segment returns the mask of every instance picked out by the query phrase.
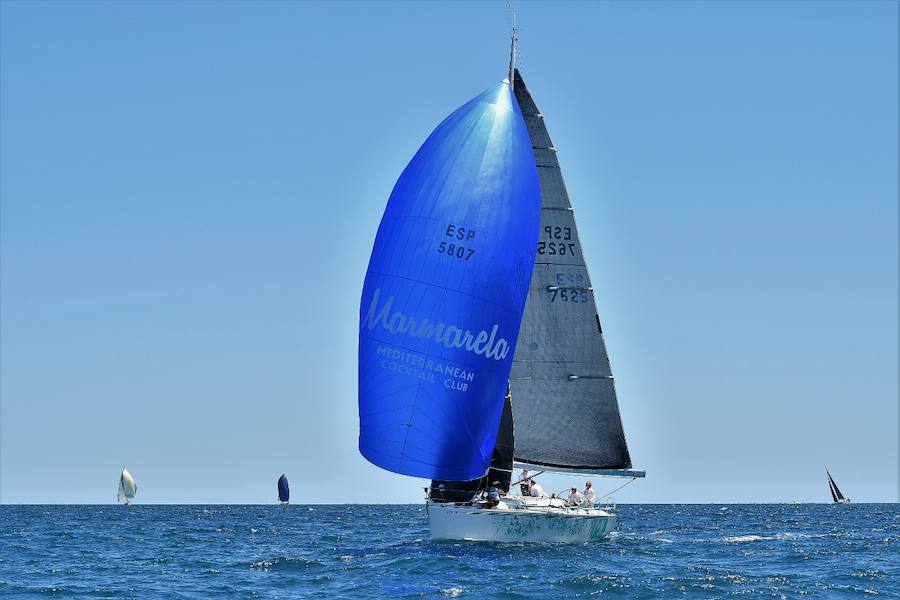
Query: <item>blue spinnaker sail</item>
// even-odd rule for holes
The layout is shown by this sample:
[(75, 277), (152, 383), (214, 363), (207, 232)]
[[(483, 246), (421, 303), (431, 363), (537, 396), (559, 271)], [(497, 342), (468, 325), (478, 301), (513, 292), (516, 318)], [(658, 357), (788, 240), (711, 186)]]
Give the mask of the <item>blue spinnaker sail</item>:
[(397, 181), (378, 230), (363, 290), (360, 311), (359, 372), (360, 452), (371, 462), (387, 470), (416, 477), (456, 481), (480, 478), (489, 468), (535, 257), (540, 215), (540, 191), (532, 147), (520, 109), (507, 81), (477, 96), (446, 118), (424, 143)]
[(282, 474), (279, 479), (277, 483), (279, 501), (284, 503), (289, 502), (289, 486), (287, 478), (285, 474)]

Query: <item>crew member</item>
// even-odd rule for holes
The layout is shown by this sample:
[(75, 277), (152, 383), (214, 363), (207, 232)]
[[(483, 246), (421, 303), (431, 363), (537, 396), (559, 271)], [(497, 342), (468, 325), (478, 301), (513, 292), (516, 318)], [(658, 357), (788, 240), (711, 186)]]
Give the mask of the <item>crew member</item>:
[(486, 503), (488, 508), (492, 508), (498, 505), (500, 500), (500, 493), (497, 487), (499, 485), (499, 481), (494, 481), (488, 488), (486, 492)]
[(594, 504), (596, 501), (596, 494), (592, 486), (592, 482), (587, 480), (585, 484), (585, 488), (583, 491), (584, 500), (589, 504)]
[(533, 480), (530, 479), (530, 474), (528, 469), (523, 469), (521, 474), (520, 481), (520, 490), (522, 496), (532, 496), (532, 491)]
[(567, 504), (571, 506), (576, 506), (581, 504), (584, 500), (584, 496), (574, 486), (570, 488), (570, 492), (566, 500)]

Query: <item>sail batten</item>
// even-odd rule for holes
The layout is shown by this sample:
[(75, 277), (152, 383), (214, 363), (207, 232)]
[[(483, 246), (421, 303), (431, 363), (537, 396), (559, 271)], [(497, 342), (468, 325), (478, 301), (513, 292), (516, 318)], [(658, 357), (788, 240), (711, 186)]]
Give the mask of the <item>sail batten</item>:
[(510, 378), (513, 418), (516, 439), (515, 460), (520, 463), (574, 471), (619, 471), (631, 469), (631, 462), (621, 422), (615, 388), (595, 301), (595, 293), (586, 266), (574, 217), (554, 146), (541, 114), (520, 73), (516, 70), (514, 92), (521, 108), (531, 143), (540, 184), (541, 220), (536, 259)]

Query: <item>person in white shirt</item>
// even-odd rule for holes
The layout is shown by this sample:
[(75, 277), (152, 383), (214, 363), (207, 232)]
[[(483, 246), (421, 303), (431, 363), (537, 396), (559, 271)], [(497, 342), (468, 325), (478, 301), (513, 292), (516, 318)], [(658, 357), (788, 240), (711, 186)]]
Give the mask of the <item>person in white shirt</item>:
[(535, 481), (531, 479), (530, 494), (533, 497), (544, 497), (545, 493), (542, 487)]
[(578, 491), (576, 487), (571, 487), (570, 492), (566, 500), (568, 505), (576, 506), (582, 503), (584, 499), (583, 495)]
[(596, 503), (596, 494), (592, 487), (592, 481), (586, 481), (585, 486), (583, 493), (584, 499), (587, 503), (592, 504)]
[(520, 481), (520, 490), (522, 496), (528, 496), (532, 495), (531, 490), (531, 486), (533, 485), (533, 481), (530, 478), (530, 474), (528, 469), (523, 469), (521, 474)]

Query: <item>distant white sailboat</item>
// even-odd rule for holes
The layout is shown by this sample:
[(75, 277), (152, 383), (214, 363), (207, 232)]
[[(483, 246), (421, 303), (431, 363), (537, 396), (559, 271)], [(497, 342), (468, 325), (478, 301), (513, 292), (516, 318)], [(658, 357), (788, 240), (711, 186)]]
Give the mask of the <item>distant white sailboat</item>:
[(117, 501), (130, 506), (137, 491), (137, 487), (134, 478), (124, 466), (123, 467), (120, 477), (118, 488)]

